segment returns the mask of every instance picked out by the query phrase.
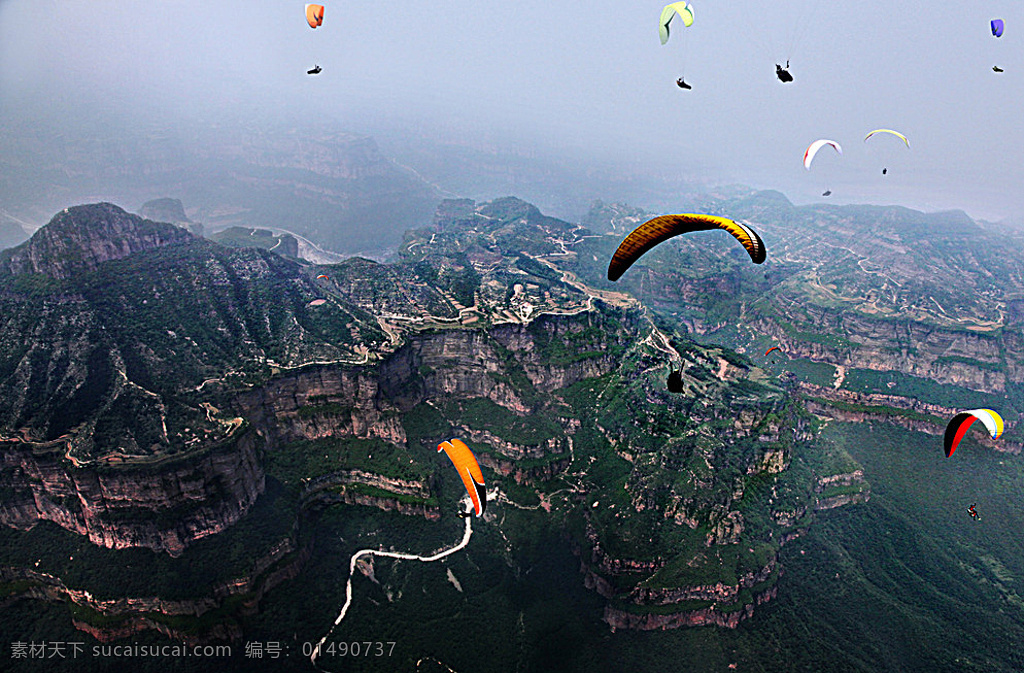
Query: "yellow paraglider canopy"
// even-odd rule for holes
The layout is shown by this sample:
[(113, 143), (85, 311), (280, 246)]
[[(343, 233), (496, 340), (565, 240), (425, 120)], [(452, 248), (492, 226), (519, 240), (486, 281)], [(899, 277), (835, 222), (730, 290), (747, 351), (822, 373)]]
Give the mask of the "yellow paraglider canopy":
[(742, 244), (755, 264), (762, 264), (766, 258), (766, 250), (762, 241), (756, 232), (748, 226), (723, 217), (701, 214), (677, 214), (656, 217), (639, 226), (622, 241), (612, 258), (608, 270), (608, 279), (615, 282), (626, 270), (645, 253), (665, 240), (684, 233), (721, 229), (728, 232)]
[(910, 147), (909, 141), (907, 137), (901, 133), (890, 129), (877, 129), (870, 132), (865, 136), (864, 140), (867, 141), (871, 137), (876, 134), (881, 133), (886, 133), (894, 135), (903, 140), (907, 147)]

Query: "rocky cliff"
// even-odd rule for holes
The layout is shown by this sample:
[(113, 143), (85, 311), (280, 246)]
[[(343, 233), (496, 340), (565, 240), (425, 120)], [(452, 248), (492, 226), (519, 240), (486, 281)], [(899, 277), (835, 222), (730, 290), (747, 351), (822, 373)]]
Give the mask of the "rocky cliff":
[(3, 463), (1, 479), (6, 491), (0, 506), (0, 524), (28, 529), (45, 519), (88, 537), (93, 543), (111, 548), (141, 546), (178, 556), (190, 542), (224, 530), (244, 514), (264, 489), (265, 477), (258, 459), (254, 432), (244, 426), (219, 444), (191, 453), (149, 461), (80, 468), (66, 460), (63, 441), (42, 445), (16, 440), (0, 442)]
[(65, 279), (76, 273), (94, 270), (103, 262), (123, 258), (138, 252), (189, 241), (192, 235), (177, 227), (150, 221), (128, 214), (113, 204), (101, 203), (69, 208), (60, 213), (46, 226), (37, 231), (26, 243), (0, 254), (0, 273), (14, 274), (37, 273), (57, 279)]

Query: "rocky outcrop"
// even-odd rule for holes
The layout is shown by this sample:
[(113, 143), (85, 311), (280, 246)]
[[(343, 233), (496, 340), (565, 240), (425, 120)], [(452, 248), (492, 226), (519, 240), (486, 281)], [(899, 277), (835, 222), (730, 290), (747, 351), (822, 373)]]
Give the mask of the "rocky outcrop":
[(755, 597), (753, 603), (747, 603), (739, 609), (727, 612), (712, 606), (700, 609), (669, 614), (639, 613), (628, 612), (609, 605), (604, 610), (603, 620), (610, 626), (613, 632), (618, 629), (647, 630), (664, 630), (690, 626), (700, 626), (713, 625), (728, 628), (735, 628), (744, 620), (753, 616), (755, 605), (761, 605), (776, 597), (778, 588), (774, 585)]
[[(410, 334), (406, 343), (374, 368), (347, 366), (311, 366), (273, 379), (260, 388), (238, 394), (235, 400), (236, 411), (264, 433), (271, 448), (293, 441), (329, 437), (377, 438), (400, 445), (407, 441), (400, 415), (427, 400), (484, 398), (522, 417), (533, 410), (508, 382), (510, 370), (521, 366), (535, 388), (546, 392), (588, 377), (604, 374), (618, 366), (614, 357), (595, 357), (562, 365), (542, 364), (532, 326), (504, 325), (487, 330), (445, 330)], [(486, 431), (466, 429), (474, 441), (484, 441), (511, 460), (539, 458), (565, 451), (562, 441), (553, 438), (535, 446), (515, 445)], [(602, 317), (585, 315), (549, 319), (548, 338), (561, 338), (566, 334), (585, 329), (590, 321), (601, 324)], [(605, 333), (604, 340), (614, 343), (627, 338), (625, 334)], [(607, 344), (594, 344), (595, 351)]]
[(870, 489), (864, 479), (863, 470), (859, 469), (852, 472), (820, 477), (816, 481), (814, 490), (817, 495), (814, 502), (814, 511), (827, 510), (850, 504), (866, 503), (870, 498)]
[(1007, 382), (1024, 382), (1024, 339), (1019, 332), (1010, 330), (997, 334), (944, 328), (920, 322), (872, 319), (851, 311), (835, 312), (811, 305), (801, 306), (803, 319), (800, 329), (808, 333), (843, 336), (841, 340), (808, 341), (778, 323), (784, 316), (755, 318), (751, 326), (754, 331), (771, 337), (789, 356), (837, 365), (882, 371), (898, 371), (906, 374), (989, 393), (1004, 394)]
[[(306, 484), (301, 497), (305, 506), (313, 503), (332, 504), (341, 502), (375, 507), (387, 511), (396, 511), (402, 514), (414, 516), (421, 516), (429, 520), (438, 520), (440, 516), (440, 508), (426, 502), (431, 496), (427, 485), (421, 482), (398, 479), (358, 470), (342, 470), (310, 480)], [(356, 488), (347, 488), (352, 485), (360, 485), (395, 495), (395, 497), (363, 492)]]
[(165, 222), (174, 224), (187, 230), (196, 236), (203, 236), (203, 224), (191, 221), (186, 214), (182, 203), (179, 199), (169, 198), (161, 198), (148, 201), (141, 206), (138, 214), (143, 218), (157, 222)]
[(3, 465), (3, 480), (10, 495), (0, 502), (0, 523), (26, 530), (45, 519), (88, 537), (93, 543), (111, 548), (141, 546), (179, 556), (189, 543), (225, 529), (245, 514), (265, 487), (265, 477), (257, 457), (255, 434), (244, 425), (232, 436), (217, 445), (185, 455), (100, 467), (76, 468), (63, 458), (63, 442), (38, 445), (16, 440), (0, 442)]
[(145, 220), (109, 203), (101, 203), (68, 208), (58, 214), (44, 227), (40, 229), (24, 244), (0, 254), (0, 273), (18, 274), (23, 273), (45, 274), (53, 278), (64, 279), (78, 272), (95, 270), (100, 263), (111, 260), (120, 259), (141, 251), (186, 242), (193, 239), (191, 234), (175, 226)]

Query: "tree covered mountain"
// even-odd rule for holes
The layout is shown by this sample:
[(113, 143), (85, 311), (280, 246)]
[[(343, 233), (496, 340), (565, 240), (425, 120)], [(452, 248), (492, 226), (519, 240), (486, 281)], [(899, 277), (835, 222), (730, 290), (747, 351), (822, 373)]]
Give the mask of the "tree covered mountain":
[[(836, 352), (862, 358), (831, 323), (796, 322), (804, 312), (830, 307), (794, 298), (820, 278), (823, 255), (783, 241), (785, 227), (827, 236), (778, 194), (730, 197), (729, 208), (747, 208), (770, 253), (765, 267), (753, 267), (733, 240), (710, 233), (682, 237), (651, 252), (615, 285), (603, 279), (607, 261), (637, 209), (600, 206), (589, 219), (590, 229), (550, 217), (519, 199), (443, 201), (430, 225), (407, 232), (394, 264), (354, 258), (332, 265), (308, 265), (259, 248), (229, 248), (103, 204), (68, 208), (24, 245), (0, 257), (0, 445), (4, 458), (0, 515), (8, 525), (1, 565), (12, 595), (71, 602), (78, 627), (105, 638), (153, 628), (180, 640), (271, 638), (282, 622), (315, 643), (336, 616), (351, 552), (368, 546), (426, 551), (450, 545), (463, 528), (455, 505), (465, 490), (436, 444), (454, 436), (467, 440), (484, 469), (491, 502), (467, 549), (442, 565), (374, 561), (358, 570), (355, 609), (342, 638), (398, 629), (397, 661), (409, 669), (429, 650), (460, 670), (551, 670), (619, 670), (641, 651), (656, 671), (681, 658), (700, 669), (737, 661), (783, 671), (793, 661), (853, 666), (865, 656), (862, 635), (875, 636), (862, 600), (810, 608), (828, 594), (834, 567), (853, 574), (858, 592), (889, 591), (889, 604), (913, 626), (957, 623), (941, 606), (1002, 600), (1006, 613), (975, 614), (971, 632), (999, 631), (975, 653), (992, 670), (1012, 670), (1006, 647), (1022, 633), (1013, 543), (976, 539), (978, 553), (957, 551), (955, 532), (937, 532), (950, 551), (938, 554), (920, 536), (941, 524), (956, 532), (959, 517), (935, 517), (913, 471), (925, 470), (934, 484), (958, 483), (950, 465), (937, 471), (925, 458), (931, 437), (891, 427), (908, 423), (930, 428), (943, 400), (915, 407), (900, 387), (882, 394), (832, 387), (819, 372)], [(879, 226), (851, 245), (868, 245), (933, 224), (932, 218), (868, 210)], [(757, 353), (773, 330), (820, 350), (775, 363)], [(438, 628), (461, 630), (467, 620), (487, 623), (485, 652), (437, 637)], [(823, 620), (835, 633), (828, 647), (791, 636), (805, 619)], [(973, 647), (935, 641), (936, 671)], [(879, 472), (892, 441), (914, 447), (891, 474)], [(942, 216), (955, 238), (990, 235), (960, 217)], [(925, 324), (907, 303), (899, 318), (866, 317), (878, 324)], [(931, 379), (935, 396), (978, 394)], [(938, 608), (914, 601), (926, 589), (943, 594)], [(968, 439), (970, 460), (997, 461)], [(668, 372), (679, 371), (682, 394), (666, 390)], [(731, 635), (683, 626), (738, 627)], [(949, 487), (941, 502), (953, 508), (960, 493)], [(862, 264), (841, 260), (856, 283)], [(992, 293), (1013, 283), (993, 273)], [(1008, 459), (1007, 484), (1020, 467)], [(875, 479), (885, 484), (876, 510)], [(1014, 449), (1013, 430), (999, 449)]]

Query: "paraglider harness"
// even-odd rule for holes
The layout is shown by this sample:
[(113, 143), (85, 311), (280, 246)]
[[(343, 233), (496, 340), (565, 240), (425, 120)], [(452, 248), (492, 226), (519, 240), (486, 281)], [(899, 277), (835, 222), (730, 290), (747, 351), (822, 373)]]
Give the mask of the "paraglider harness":
[(684, 389), (680, 370), (672, 370), (667, 379), (667, 389), (673, 393), (682, 393)]
[(793, 82), (793, 77), (788, 71), (789, 66), (789, 62), (787, 59), (785, 68), (778, 64), (776, 64), (776, 72), (778, 79), (784, 83)]

